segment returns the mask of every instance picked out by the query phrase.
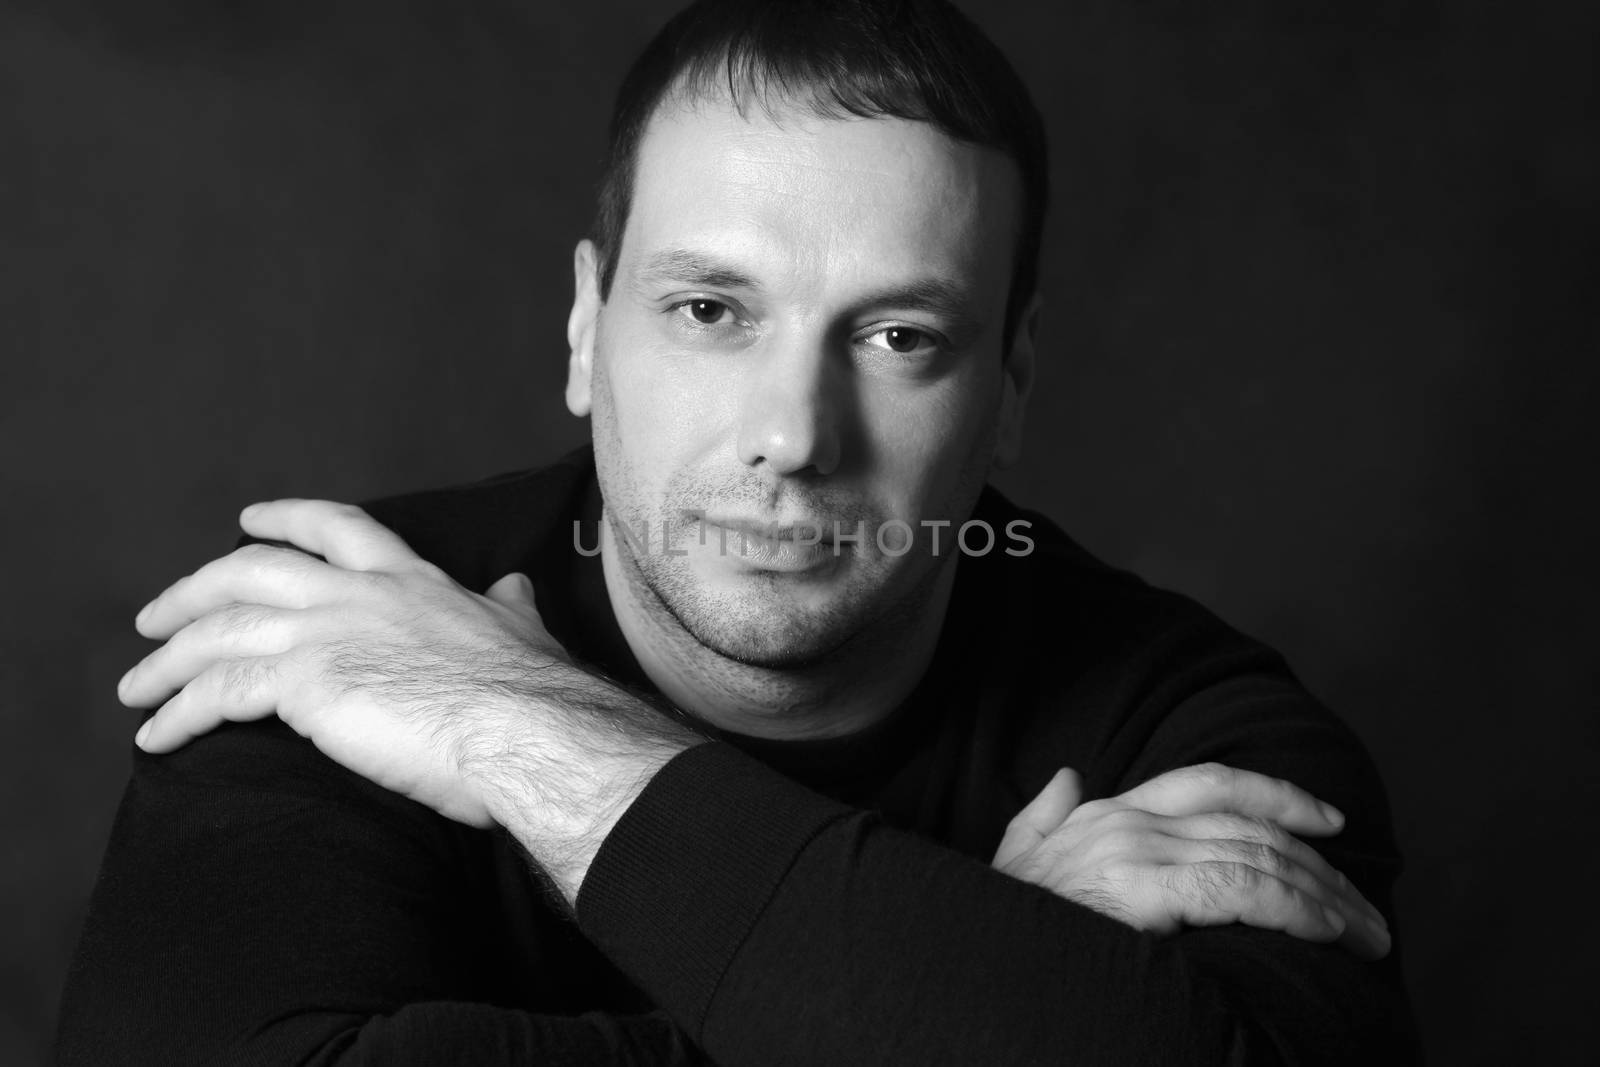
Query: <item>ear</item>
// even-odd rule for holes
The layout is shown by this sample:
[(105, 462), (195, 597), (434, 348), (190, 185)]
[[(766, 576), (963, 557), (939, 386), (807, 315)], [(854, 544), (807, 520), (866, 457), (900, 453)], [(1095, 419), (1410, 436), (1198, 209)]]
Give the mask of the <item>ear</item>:
[(591, 240), (585, 239), (579, 242), (574, 251), (574, 298), (567, 329), (570, 352), (565, 398), (570, 412), (579, 417), (588, 416), (591, 408), (591, 378), (597, 318), (602, 304), (599, 289), (599, 265), (596, 247)]
[(1012, 466), (1021, 457), (1024, 416), (1035, 374), (1035, 349), (1041, 298), (1036, 291), (1025, 307), (1017, 323), (1010, 347), (1004, 359), (1001, 404), (993, 462), (994, 466), (1001, 469)]

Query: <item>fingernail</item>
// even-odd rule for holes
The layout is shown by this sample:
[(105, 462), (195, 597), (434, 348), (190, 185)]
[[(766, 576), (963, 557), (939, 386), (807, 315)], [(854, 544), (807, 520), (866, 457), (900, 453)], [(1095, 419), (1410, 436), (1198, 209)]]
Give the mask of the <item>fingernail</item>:
[(258, 502), (249, 505), (242, 509), (240, 516), (241, 520), (249, 518), (256, 513), (262, 508), (263, 504)]
[(1344, 822), (1344, 816), (1340, 811), (1329, 804), (1325, 802), (1319, 801), (1319, 808), (1326, 821), (1335, 826), (1341, 826)]
[(1346, 922), (1344, 916), (1339, 912), (1333, 908), (1324, 906), (1323, 911), (1328, 924), (1334, 929), (1336, 935), (1342, 934), (1346, 926)]
[(136, 733), (135, 742), (138, 747), (144, 748), (145, 742), (151, 731), (153, 719), (145, 722)]
[(117, 691), (119, 695), (124, 692), (133, 673), (132, 668), (123, 675), (117, 684)]
[(153, 601), (143, 606), (137, 614), (135, 619), (136, 625), (143, 622), (150, 613), (154, 603)]

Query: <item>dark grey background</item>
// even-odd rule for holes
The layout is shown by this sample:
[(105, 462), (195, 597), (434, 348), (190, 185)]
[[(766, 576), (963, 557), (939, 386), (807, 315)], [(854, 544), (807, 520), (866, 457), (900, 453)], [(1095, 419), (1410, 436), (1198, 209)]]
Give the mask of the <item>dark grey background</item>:
[[(1596, 774), (1593, 459), (1596, 150), (1591, 138), (1593, 5), (1566, 14), (1478, 3), (1086, 2), (1054, 7), (988, 0), (976, 12), (1029, 79), (1052, 126), (1057, 198), (1049, 232), (1043, 364), (1026, 465), (1002, 485), (1055, 515), (1095, 552), (1196, 597), (1286, 651), (1309, 685), (1354, 723), (1386, 774), (1410, 868), (1401, 884), (1401, 919), (1415, 999), (1435, 1063), (1556, 1062), (1575, 1056), (1594, 1007)], [(582, 3), (12, 2), (0, 5), (0, 435), (3, 463), (4, 951), (1, 1063), (44, 1057), (64, 971), (127, 768), (133, 717), (114, 702), (114, 681), (144, 651), (130, 618), (163, 584), (229, 547), (238, 506), (274, 494), (369, 497), (536, 464), (584, 436), (560, 403), (571, 243), (582, 234), (611, 91), (666, 6), (621, 0)]]

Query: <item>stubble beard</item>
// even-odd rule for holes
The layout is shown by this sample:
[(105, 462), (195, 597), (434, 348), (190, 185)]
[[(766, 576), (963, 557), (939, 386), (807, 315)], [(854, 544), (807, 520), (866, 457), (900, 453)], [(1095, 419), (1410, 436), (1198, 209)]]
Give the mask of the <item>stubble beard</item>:
[[(884, 516), (871, 515), (835, 493), (820, 493), (809, 512), (853, 530), (857, 521), (866, 523), (862, 551), (846, 548), (828, 595), (808, 605), (796, 593), (796, 578), (781, 573), (753, 571), (743, 577), (743, 590), (709, 590), (685, 557), (666, 553), (667, 545), (681, 548), (702, 529), (684, 520), (686, 511), (724, 505), (739, 497), (755, 511), (770, 500), (754, 500), (753, 480), (735, 477), (718, 485), (674, 479), (653, 507), (630, 474), (609, 402), (599, 402), (592, 413), (597, 472), (617, 557), (637, 605), (655, 620), (655, 629), (683, 649), (682, 634), (723, 660), (765, 672), (778, 672), (796, 683), (808, 675), (819, 681), (870, 665), (875, 657), (895, 657), (903, 639), (931, 622), (926, 617), (944, 571), (957, 563), (954, 553), (933, 557), (920, 539), (907, 555), (894, 559), (876, 551), (872, 542)], [(969, 515), (988, 472), (968, 459), (964, 475), (945, 501), (952, 517)], [(638, 550), (618, 524), (637, 532), (643, 523), (658, 539)], [(976, 444), (975, 453), (992, 446), (992, 437)]]
[[(789, 673), (824, 672), (880, 643), (866, 639), (871, 633), (895, 630), (913, 621), (930, 596), (939, 568), (925, 565), (913, 571), (875, 553), (843, 545), (824, 589), (806, 588), (812, 577), (752, 569), (736, 578), (738, 588), (710, 588), (687, 557), (666, 553), (668, 543), (676, 550), (690, 549), (704, 530), (684, 517), (684, 509), (670, 505), (642, 506), (629, 488), (607, 495), (607, 516), (620, 562), (639, 603), (669, 629), (680, 630), (701, 647), (742, 666)], [(736, 534), (722, 543), (716, 534), (700, 552), (737, 556), (741, 551)], [(658, 539), (640, 549), (620, 526), (637, 532), (643, 523)], [(669, 501), (695, 496), (678, 487), (668, 492)], [(717, 496), (707, 494), (697, 499), (717, 501)], [(659, 540), (663, 528), (671, 541)]]

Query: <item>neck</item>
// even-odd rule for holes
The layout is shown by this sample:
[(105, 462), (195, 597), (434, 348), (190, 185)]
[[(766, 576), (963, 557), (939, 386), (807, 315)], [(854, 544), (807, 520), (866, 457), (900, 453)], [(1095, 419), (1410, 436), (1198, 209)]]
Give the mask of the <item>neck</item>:
[(630, 559), (620, 551), (608, 521), (600, 522), (601, 554), (608, 597), (620, 628), (640, 666), (658, 689), (678, 707), (719, 729), (752, 736), (789, 740), (831, 737), (857, 732), (886, 717), (911, 693), (931, 662), (953, 587), (957, 556), (950, 555), (934, 574), (900, 604), (819, 663), (792, 670), (754, 666), (728, 658), (696, 640), (648, 588)]

